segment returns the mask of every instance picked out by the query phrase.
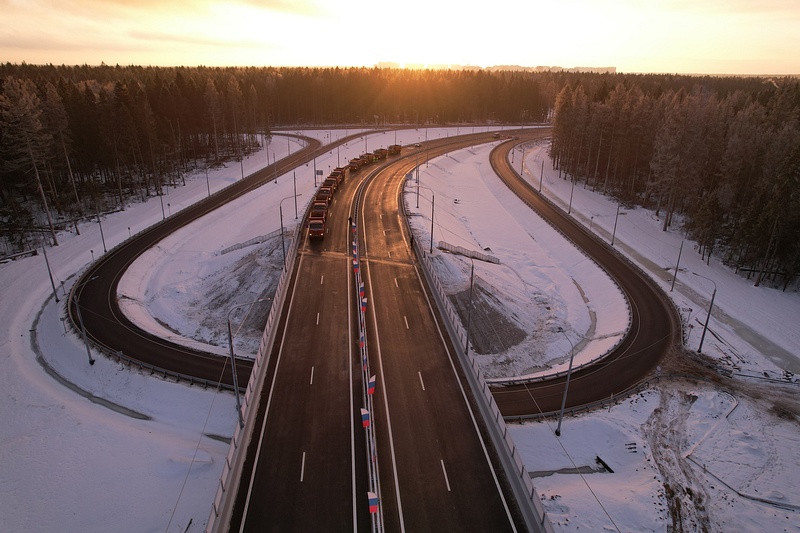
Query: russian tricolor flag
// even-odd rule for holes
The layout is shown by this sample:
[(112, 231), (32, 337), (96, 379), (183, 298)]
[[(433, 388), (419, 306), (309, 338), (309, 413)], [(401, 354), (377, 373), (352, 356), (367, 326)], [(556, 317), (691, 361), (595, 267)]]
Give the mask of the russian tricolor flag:
[(362, 312), (366, 313), (367, 303), (367, 298), (363, 297), (361, 301)]
[(369, 427), (370, 423), (370, 414), (368, 410), (363, 408), (361, 408), (362, 427), (365, 428)]
[(369, 395), (370, 395), (374, 394), (376, 382), (376, 376), (374, 375), (369, 379), (368, 384), (368, 389), (367, 391)]
[(378, 512), (378, 495), (372, 492), (368, 492), (369, 510), (370, 513), (373, 514)]

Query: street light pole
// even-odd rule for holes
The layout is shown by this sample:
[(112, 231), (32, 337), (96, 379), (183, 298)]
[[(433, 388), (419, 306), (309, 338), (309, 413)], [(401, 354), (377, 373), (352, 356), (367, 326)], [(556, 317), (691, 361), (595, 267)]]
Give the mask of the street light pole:
[(92, 356), (88, 343), (85, 326), (82, 318), (80, 305), (77, 299), (77, 293), (85, 284), (98, 278), (98, 275), (90, 278), (73, 288), (72, 295), (73, 293), (73, 301), (76, 309), (78, 320), (80, 323), (82, 336), (85, 346), (90, 365), (94, 365), (95, 360)]
[(716, 282), (710, 278), (701, 275), (695, 272), (693, 272), (694, 275), (712, 282), (714, 288), (711, 299), (700, 342), (698, 349), (698, 353), (702, 353), (702, 348), (709, 322), (717, 290)]
[(229, 347), (231, 367), (234, 391), (235, 391), (236, 407), (240, 428), (244, 427), (238, 383), (237, 371), (236, 371), (234, 350), (233, 343), (233, 336), (231, 324), (231, 313), (236, 309), (268, 300), (270, 298), (263, 298), (247, 303), (236, 305), (229, 310), (227, 317), (227, 327), (229, 343)]
[(418, 202), (419, 194), (419, 188), (421, 187), (426, 189), (430, 191), (432, 196), (431, 201), (431, 232), (430, 248), (429, 253), (432, 254), (433, 245), (434, 239), (434, 226), (435, 204), (435, 195), (433, 190), (428, 187), (423, 186), (417, 183), (417, 209), (419, 206)]
[(565, 408), (566, 401), (573, 363), (574, 353), (574, 345), (567, 335), (563, 328), (559, 327), (558, 331), (562, 333), (571, 345), (570, 358), (564, 393), (562, 398), (562, 402), (557, 427), (554, 434), (559, 437), (561, 433), (561, 427), (563, 415)]
[(279, 203), (280, 229), (281, 227), (281, 240), (282, 244), (283, 260), (284, 272), (287, 269), (286, 264), (285, 239), (284, 241), (284, 230), (282, 212), (282, 202), (286, 200), (291, 198), (295, 198), (295, 206), (296, 204), (296, 197), (301, 195), (295, 195), (284, 197)]
[(49, 279), (50, 279), (54, 297), (56, 304), (59, 300), (50, 265), (46, 250), (46, 245), (44, 239), (45, 238), (41, 238), (41, 244), (46, 266), (48, 270)]
[(471, 320), (472, 302), (473, 291), (474, 275), (474, 261), (472, 257), (470, 257), (471, 262), (470, 281), (470, 287), (468, 305), (468, 312), (466, 328), (465, 353), (467, 356), (469, 353), (469, 337)]
[(612, 239), (610, 245), (614, 247), (616, 229), (617, 229), (618, 218), (620, 213), (620, 204), (618, 204), (616, 212), (616, 214), (613, 231), (612, 234)]

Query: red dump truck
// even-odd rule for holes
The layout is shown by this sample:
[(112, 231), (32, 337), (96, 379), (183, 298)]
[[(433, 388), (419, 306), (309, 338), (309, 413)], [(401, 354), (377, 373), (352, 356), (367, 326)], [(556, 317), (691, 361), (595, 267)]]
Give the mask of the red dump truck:
[(326, 221), (323, 219), (309, 219), (308, 230), (308, 235), (310, 239), (324, 239), (326, 227)]
[(327, 203), (323, 201), (315, 201), (312, 205), (309, 212), (309, 220), (318, 219), (327, 220)]

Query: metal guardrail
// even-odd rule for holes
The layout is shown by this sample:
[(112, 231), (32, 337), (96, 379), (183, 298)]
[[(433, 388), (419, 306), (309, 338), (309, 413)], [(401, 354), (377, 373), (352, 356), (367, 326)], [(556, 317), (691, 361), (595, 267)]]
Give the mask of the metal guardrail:
[[(488, 431), (513, 491), (522, 511), (523, 518), (530, 531), (552, 533), (553, 528), (525, 466), (520, 453), (511, 436), (505, 421), (496, 404), (489, 387), (482, 374), (474, 357), (465, 353), (466, 333), (460, 322), (460, 318), (450, 302), (442, 285), (436, 274), (426, 248), (419, 245), (419, 239), (414, 239), (413, 246), (424, 274), (454, 345), (462, 367), (476, 399), (478, 407), (489, 431)], [(408, 233), (412, 233), (406, 214), (405, 198), (399, 203)]]
[(250, 246), (262, 243), (272, 238), (281, 234), (281, 228), (265, 235), (261, 235), (253, 238), (241, 243), (238, 243), (223, 249), (216, 254), (218, 255), (223, 255), (233, 251), (241, 249)]
[(444, 241), (439, 241), (437, 247), (450, 252), (495, 264), (501, 264), (500, 258), (472, 250), (467, 249), (463, 247), (450, 244)]
[[(297, 256), (297, 246), (289, 246), (289, 255), (287, 259), (287, 268), (283, 271), (273, 298), (273, 303), (264, 330), (259, 348), (241, 405), (244, 427), (237, 424), (221, 474), (218, 489), (212, 504), (212, 509), (206, 527), (206, 532), (225, 532), (230, 522), (230, 517), (241, 477), (247, 448), (256, 418), (258, 401), (261, 395), (266, 374), (262, 369), (266, 367), (273, 346), (277, 331), (277, 326)], [(298, 242), (303, 226), (301, 222), (296, 227), (292, 238), (294, 243)]]

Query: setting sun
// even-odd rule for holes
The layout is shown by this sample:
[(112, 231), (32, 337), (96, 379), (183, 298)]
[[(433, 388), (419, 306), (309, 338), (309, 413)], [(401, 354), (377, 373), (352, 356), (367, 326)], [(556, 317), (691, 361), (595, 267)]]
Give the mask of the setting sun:
[(629, 0), (613, 1), (524, 2), (504, 0), (487, 4), (484, 10), (465, 9), (462, 4), (410, 1), (382, 6), (362, 0), (335, 3), (323, 0), (297, 2), (213, 1), (178, 2), (74, 0), (70, 2), (8, 0), (0, 26), (0, 58), (6, 62), (40, 64), (109, 64), (247, 66), (372, 66), (383, 62), (419, 66), (576, 66), (615, 67), (622, 72), (666, 72), (727, 74), (800, 74), (800, 59), (794, 51), (800, 49), (800, 7), (793, 0), (775, 0), (765, 7), (751, 7), (747, 2), (677, 1), (656, 5)]

